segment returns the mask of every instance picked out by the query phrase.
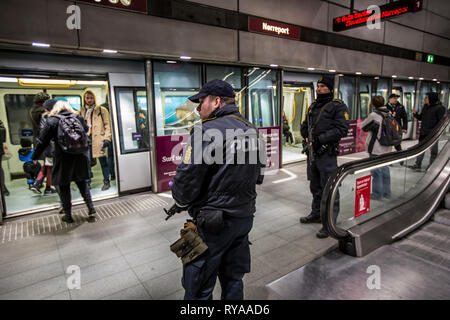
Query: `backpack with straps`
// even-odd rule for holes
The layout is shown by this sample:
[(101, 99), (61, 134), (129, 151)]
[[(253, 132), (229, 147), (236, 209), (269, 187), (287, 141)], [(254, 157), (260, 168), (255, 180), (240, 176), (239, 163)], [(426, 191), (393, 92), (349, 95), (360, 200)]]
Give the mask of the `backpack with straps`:
[(379, 141), (380, 144), (384, 146), (395, 146), (400, 144), (402, 140), (402, 132), (398, 123), (395, 119), (390, 113), (386, 115), (378, 111), (374, 112), (381, 115), (383, 119), (381, 123), (381, 135)]
[(54, 116), (59, 119), (57, 137), (57, 142), (61, 148), (65, 153), (74, 154), (81, 154), (88, 151), (88, 138), (83, 126), (75, 113), (68, 116), (58, 115)]

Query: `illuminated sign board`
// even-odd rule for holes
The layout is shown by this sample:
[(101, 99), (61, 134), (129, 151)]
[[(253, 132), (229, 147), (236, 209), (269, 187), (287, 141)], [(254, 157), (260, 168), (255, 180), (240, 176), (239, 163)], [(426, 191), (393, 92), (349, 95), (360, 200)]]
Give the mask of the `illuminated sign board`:
[(300, 27), (295, 26), (267, 20), (253, 17), (248, 17), (248, 27), (249, 31), (261, 33), (287, 38), (299, 40), (300, 38)]
[(354, 13), (339, 17), (333, 19), (333, 31), (337, 32), (342, 31), (361, 26), (366, 26), (368, 22), (375, 20), (376, 21), (382, 21), (403, 15), (407, 13), (421, 11), (422, 9), (422, 0), (402, 0), (400, 1), (388, 3), (379, 7), (380, 11), (376, 14), (374, 10), (366, 10), (354, 12)]
[(112, 8), (121, 9), (138, 12), (147, 13), (147, 0), (75, 0), (78, 2), (84, 2), (93, 4), (101, 6), (112, 7)]
[(434, 55), (430, 54), (428, 54), (427, 57), (427, 62), (430, 63), (434, 63)]

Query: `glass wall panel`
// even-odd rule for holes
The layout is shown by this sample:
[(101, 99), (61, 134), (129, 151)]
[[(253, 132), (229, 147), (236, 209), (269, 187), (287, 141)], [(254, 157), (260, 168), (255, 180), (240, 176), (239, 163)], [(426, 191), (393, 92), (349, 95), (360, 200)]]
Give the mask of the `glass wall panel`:
[(356, 110), (357, 106), (356, 93), (356, 77), (342, 76), (339, 79), (339, 93), (338, 95), (339, 99), (343, 100), (347, 106), (350, 114), (349, 115), (351, 120), (356, 120), (357, 114)]
[[(29, 111), (33, 103), (34, 98), (36, 94), (4, 94), (4, 101), (8, 123), (9, 132), (10, 140), (11, 144), (16, 145), (20, 145), (20, 140), (22, 137), (29, 136), (31, 140), (33, 133), (33, 128), (31, 120), (29, 115)], [(2, 121), (6, 122), (5, 119)]]
[(257, 127), (272, 127), (280, 125), (280, 101), (279, 97), (280, 93), (280, 88), (279, 83), (280, 75), (279, 71), (269, 69), (249, 68), (247, 70), (249, 102), (249, 120)]
[(193, 63), (186, 63), (180, 62), (174, 63), (158, 62), (153, 63), (154, 77), (155, 101), (155, 106), (156, 126), (157, 136), (165, 136), (173, 134), (184, 133), (192, 127), (195, 122), (199, 120), (199, 116), (196, 110), (197, 105), (188, 100), (188, 97), (198, 92), (202, 86), (201, 79), (201, 65)]
[(421, 112), (422, 108), (423, 107), (425, 103), (424, 101), (426, 94), (426, 93), (430, 92), (430, 82), (426, 81), (422, 81), (421, 83), (420, 90), (418, 106), (418, 112)]
[(239, 67), (211, 65), (206, 65), (206, 80), (207, 82), (215, 79), (219, 79), (228, 82), (232, 86), (235, 91), (236, 95), (236, 104), (239, 108), (240, 113), (243, 115), (245, 114), (245, 102), (243, 86), (243, 73), (244, 69)]
[(449, 97), (450, 89), (450, 84), (448, 83), (441, 83), (440, 88), (440, 100), (445, 108), (450, 109), (450, 101)]

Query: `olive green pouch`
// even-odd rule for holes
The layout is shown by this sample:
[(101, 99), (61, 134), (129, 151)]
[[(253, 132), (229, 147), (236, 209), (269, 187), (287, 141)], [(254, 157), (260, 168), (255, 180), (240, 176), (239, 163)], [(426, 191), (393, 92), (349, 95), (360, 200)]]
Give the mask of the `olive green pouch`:
[(194, 260), (208, 249), (207, 245), (204, 242), (200, 236), (192, 230), (188, 230), (180, 239), (175, 242), (170, 246), (170, 250), (176, 254), (177, 256), (181, 258), (183, 264), (189, 263)]

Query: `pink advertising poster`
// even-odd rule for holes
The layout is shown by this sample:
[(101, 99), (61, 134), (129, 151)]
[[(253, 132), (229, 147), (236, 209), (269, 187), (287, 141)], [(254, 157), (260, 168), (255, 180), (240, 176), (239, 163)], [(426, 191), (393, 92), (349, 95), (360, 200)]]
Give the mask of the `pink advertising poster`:
[(369, 212), (370, 210), (370, 203), (371, 183), (372, 175), (367, 175), (356, 180), (355, 199), (355, 218), (356, 218)]
[(357, 125), (356, 120), (350, 120), (349, 123), (349, 129), (346, 137), (342, 138), (339, 143), (339, 155), (343, 155), (350, 154), (355, 152), (355, 143), (356, 131)]
[(263, 138), (266, 144), (266, 152), (267, 158), (266, 171), (277, 170), (280, 168), (280, 148), (281, 144), (280, 137), (280, 127), (266, 127), (258, 129)]

